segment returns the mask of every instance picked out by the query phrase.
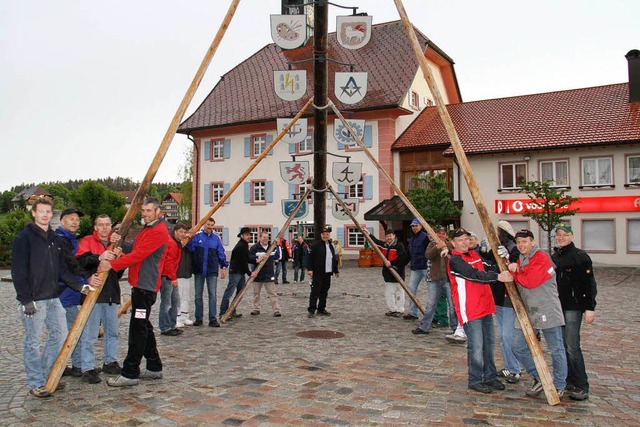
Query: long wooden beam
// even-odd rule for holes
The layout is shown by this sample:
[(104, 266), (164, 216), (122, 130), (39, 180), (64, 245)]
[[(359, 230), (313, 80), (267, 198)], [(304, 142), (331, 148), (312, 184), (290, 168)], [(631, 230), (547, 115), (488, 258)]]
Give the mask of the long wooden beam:
[[(495, 258), (498, 262), (500, 271), (506, 270), (505, 262), (497, 253), (497, 249), (500, 244), (488, 211), (484, 203), (482, 195), (459, 138), (438, 87), (429, 68), (426, 58), (415, 33), (413, 26), (409, 20), (401, 0), (394, 0), (409, 40), (416, 56), (425, 79), (434, 98), (436, 107), (445, 127), (460, 168), (466, 181), (484, 230), (491, 244)], [(523, 331), (543, 386), (549, 405), (557, 405), (560, 401), (547, 367), (540, 345), (535, 335), (526, 311), (516, 287), (513, 283), (507, 283), (506, 288)]]
[[(137, 190), (130, 206), (122, 222), (121, 231), (122, 237), (126, 235), (159, 168), (167, 152), (188, 107), (227, 29), (236, 10), (240, 0), (232, 0), (226, 15), (216, 35), (202, 61), (165, 134), (161, 144), (142, 182)], [(50, 393), (54, 393), (57, 387), (63, 372), (82, 333), (102, 288), (98, 288), (95, 292), (91, 292), (86, 298), (55, 362), (50, 373), (45, 386)], [(100, 279), (104, 282), (110, 272), (106, 271), (99, 273)], [(109, 248), (117, 247), (118, 243)]]

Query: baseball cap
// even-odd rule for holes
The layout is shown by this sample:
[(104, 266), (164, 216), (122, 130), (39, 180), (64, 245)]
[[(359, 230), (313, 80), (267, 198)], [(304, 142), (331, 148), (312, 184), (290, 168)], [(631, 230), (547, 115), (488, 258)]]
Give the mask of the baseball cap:
[(534, 235), (533, 234), (530, 230), (526, 229), (521, 229), (523, 230), (519, 230), (515, 235), (515, 238), (522, 237), (520, 238), (529, 237), (533, 239), (534, 239)]
[(434, 228), (434, 229), (436, 232), (445, 230), (445, 228), (441, 225), (436, 225)]
[(75, 208), (68, 208), (61, 212), (60, 219), (61, 221), (63, 217), (67, 215), (74, 214), (74, 213), (78, 215), (79, 217), (83, 217), (84, 215), (84, 213)]
[(332, 230), (331, 226), (327, 225), (323, 227), (321, 232), (323, 232), (321, 233), (327, 232), (331, 233), (332, 231)]
[(411, 221), (411, 225), (420, 225), (420, 223), (418, 219), (414, 219)]
[(469, 231), (468, 233), (464, 228), (459, 228), (455, 230), (454, 231), (452, 235), (454, 238), (463, 236), (464, 235), (469, 235)]
[(567, 233), (569, 233), (573, 234), (572, 227), (569, 225), (564, 223), (560, 223), (556, 228), (555, 230), (561, 230)]

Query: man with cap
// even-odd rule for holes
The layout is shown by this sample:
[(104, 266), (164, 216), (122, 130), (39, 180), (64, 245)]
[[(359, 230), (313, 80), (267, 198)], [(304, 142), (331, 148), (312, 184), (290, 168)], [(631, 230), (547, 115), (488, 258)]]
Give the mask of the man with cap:
[[(425, 254), (426, 248), (429, 242), (428, 234), (423, 229), (418, 219), (413, 219), (411, 223), (411, 230), (412, 234), (408, 240), (408, 250), (410, 258), (410, 274), (408, 287), (412, 294), (416, 296), (420, 282), (424, 279), (428, 281), (428, 261)], [(418, 319), (418, 307), (410, 299), (409, 311), (402, 317), (406, 320), (413, 320)]]
[(312, 245), (309, 257), (308, 276), (312, 279), (308, 311), (308, 317), (313, 318), (317, 314), (323, 316), (329, 316), (332, 314), (326, 310), (326, 302), (329, 289), (331, 285), (331, 277), (334, 273), (339, 278), (338, 264), (336, 255), (331, 240), (331, 226), (324, 226), (320, 235), (321, 239)]
[[(554, 377), (554, 384), (560, 397), (563, 396), (567, 378), (567, 362), (562, 333), (562, 326), (564, 326), (564, 319), (557, 288), (555, 272), (552, 262), (547, 253), (539, 249), (535, 241), (533, 233), (526, 228), (515, 233), (515, 239), (520, 255), (517, 262), (509, 264), (508, 269), (513, 275), (524, 305), (527, 310), (533, 329), (542, 330), (548, 349), (551, 354)], [(538, 373), (521, 328), (517, 325), (512, 338), (512, 348), (516, 357), (534, 379), (532, 387), (526, 391), (527, 395), (533, 397), (540, 395), (543, 390)]]
[(497, 281), (508, 282), (513, 280), (513, 276), (507, 271), (499, 273), (485, 270), (491, 266), (484, 262), (477, 252), (469, 249), (469, 233), (462, 227), (453, 232), (451, 244), (453, 248), (450, 255), (447, 271), (450, 280), (453, 300), (458, 318), (458, 322), (462, 324), (468, 338), (467, 345), (468, 371), (468, 389), (483, 393), (490, 393), (496, 390), (504, 390), (505, 386), (497, 378), (494, 356), (495, 339), (493, 321), (493, 314), (495, 310), (492, 293), (489, 285)]
[(563, 335), (568, 365), (567, 390), (571, 399), (578, 400), (586, 400), (589, 395), (589, 384), (580, 343), (580, 330), (583, 316), (586, 323), (590, 324), (594, 322), (597, 290), (591, 259), (585, 251), (577, 248), (573, 242), (574, 235), (570, 226), (563, 223), (556, 228), (555, 235), (557, 246), (552, 256), (553, 263), (555, 264), (558, 290), (565, 322), (563, 330)]
[[(255, 264), (255, 255), (251, 255), (249, 249), (249, 243), (251, 236), (251, 229), (243, 226), (237, 236), (239, 240), (233, 249), (231, 254), (229, 272), (229, 277), (228, 284), (223, 295), (220, 306), (220, 316), (224, 315), (228, 309), (234, 290), (236, 295), (245, 287), (245, 275), (252, 275), (249, 265), (251, 259)], [(233, 315), (229, 320), (234, 318), (242, 316), (234, 310)]]
[(266, 259), (266, 261), (260, 270), (255, 276), (253, 291), (254, 294), (252, 315), (259, 315), (261, 309), (260, 296), (261, 290), (264, 286), (272, 307), (274, 317), (281, 317), (275, 282), (275, 262), (281, 260), (281, 249), (279, 245), (275, 245), (274, 250), (270, 253), (266, 252), (271, 245), (269, 240), (270, 234), (267, 232), (262, 232), (260, 236), (260, 240), (250, 248), (249, 262), (257, 266), (261, 262)]
[[(382, 271), (382, 275), (385, 282), (385, 297), (388, 309), (386, 316), (395, 317), (402, 317), (404, 311), (405, 293), (395, 277), (392, 273), (391, 269), (395, 270), (404, 281), (405, 275), (405, 267), (409, 260), (409, 256), (404, 246), (396, 237), (394, 230), (388, 228), (385, 232), (385, 241), (378, 239), (373, 235), (369, 235), (374, 242), (379, 246), (382, 253), (386, 259)], [(364, 225), (361, 225), (361, 232), (366, 235), (368, 231)]]

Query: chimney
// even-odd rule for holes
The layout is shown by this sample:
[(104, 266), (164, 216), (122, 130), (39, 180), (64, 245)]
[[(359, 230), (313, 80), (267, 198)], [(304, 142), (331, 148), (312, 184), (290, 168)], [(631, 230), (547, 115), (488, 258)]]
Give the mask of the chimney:
[(629, 103), (640, 102), (640, 50), (634, 49), (628, 52), (625, 56), (628, 61), (629, 79)]

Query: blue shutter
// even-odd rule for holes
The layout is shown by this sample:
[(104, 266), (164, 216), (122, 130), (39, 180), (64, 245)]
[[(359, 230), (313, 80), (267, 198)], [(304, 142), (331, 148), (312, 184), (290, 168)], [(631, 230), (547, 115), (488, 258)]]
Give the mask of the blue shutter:
[(203, 196), (205, 206), (206, 205), (210, 205), (210, 184), (205, 184), (204, 187)]
[[(267, 135), (266, 138), (266, 146), (269, 146), (273, 141), (273, 135)], [(268, 155), (273, 155), (273, 154), (275, 147), (271, 150)]]
[(266, 181), (266, 202), (268, 203), (272, 203), (273, 201), (273, 181)]
[(364, 178), (364, 198), (368, 200), (374, 199), (373, 198), (373, 176), (371, 175), (365, 175)]
[(223, 228), (223, 237), (222, 239), (224, 247), (229, 245), (229, 228), (225, 227), (226, 228)]
[(366, 147), (368, 148), (372, 148), (372, 126), (370, 125), (366, 125), (365, 128), (364, 133), (364, 137), (363, 141)]
[(339, 142), (337, 144), (337, 149), (340, 150), (345, 150), (345, 145)]
[(278, 227), (272, 227), (272, 242), (275, 239), (278, 233), (279, 229)]
[(289, 146), (288, 150), (290, 154), (295, 154), (296, 152), (296, 145), (298, 144), (288, 144)]
[(244, 157), (250, 157), (251, 155), (251, 138), (249, 137), (245, 137), (244, 140)]
[[(228, 183), (224, 183), (223, 188), (224, 193), (225, 195), (229, 192), (230, 188), (230, 184)], [(230, 196), (225, 202), (225, 204), (230, 204)]]
[(251, 201), (251, 182), (244, 182), (244, 203), (250, 203)]
[(366, 227), (366, 230), (367, 228), (369, 234), (373, 234), (374, 230), (373, 227)]
[(224, 142), (224, 157), (225, 159), (229, 159), (230, 158), (231, 144), (231, 140), (229, 139), (225, 139)]
[(205, 141), (204, 144), (204, 161), (209, 161), (211, 158), (211, 141)]
[(341, 247), (342, 245), (343, 249), (345, 245), (344, 242), (344, 227), (338, 227), (336, 230), (336, 236), (338, 241)]
[(338, 185), (338, 192), (337, 190), (338, 196), (342, 199), (349, 197), (347, 196), (349, 195), (345, 195), (346, 189), (346, 187), (341, 185)]
[(296, 187), (295, 184), (289, 184), (288, 186), (288, 190), (289, 198), (294, 198), (295, 188)]

